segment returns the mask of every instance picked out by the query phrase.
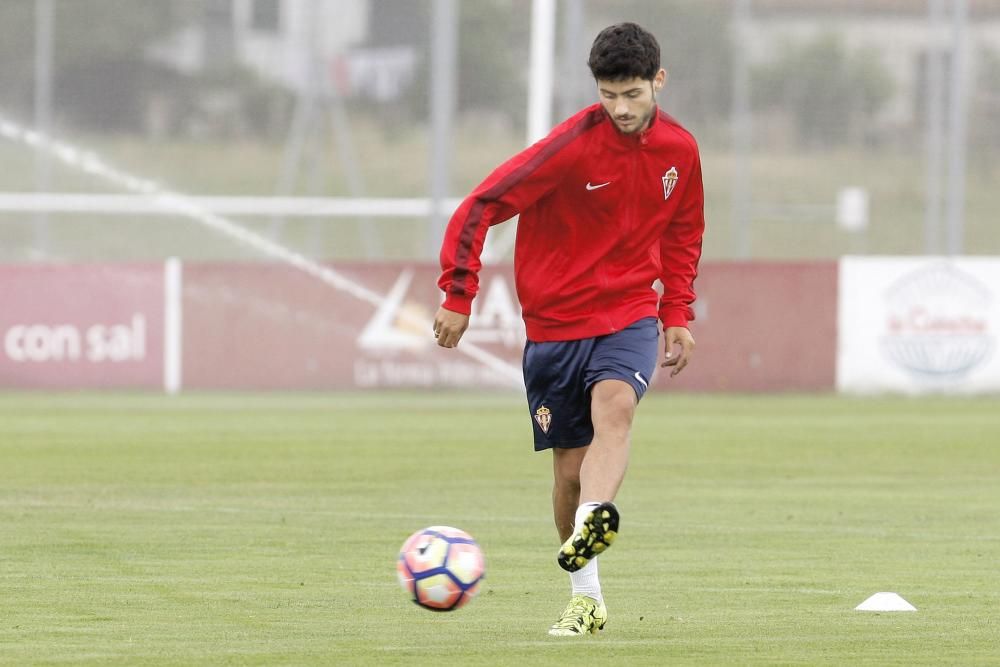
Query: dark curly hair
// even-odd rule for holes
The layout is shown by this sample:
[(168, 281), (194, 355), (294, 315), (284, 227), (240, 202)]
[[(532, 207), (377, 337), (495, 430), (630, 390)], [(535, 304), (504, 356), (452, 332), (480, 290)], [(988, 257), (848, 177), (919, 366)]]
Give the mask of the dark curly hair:
[(588, 62), (591, 72), (596, 80), (617, 81), (626, 80), (638, 77), (647, 80), (652, 80), (660, 68), (660, 48), (654, 36), (635, 23), (625, 22), (609, 26), (600, 32), (593, 43)]

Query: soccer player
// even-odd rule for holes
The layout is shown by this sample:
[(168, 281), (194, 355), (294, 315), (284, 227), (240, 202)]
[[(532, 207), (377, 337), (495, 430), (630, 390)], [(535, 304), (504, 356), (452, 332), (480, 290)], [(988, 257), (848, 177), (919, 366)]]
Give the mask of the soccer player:
[[(659, 319), (662, 323), (666, 365), (674, 377), (688, 365), (695, 344), (688, 327), (704, 227), (702, 174), (696, 141), (678, 122), (658, 108), (657, 97), (667, 80), (655, 37), (632, 22), (604, 28), (592, 45), (588, 63), (596, 82), (599, 101), (556, 126), (549, 135), (501, 165), (464, 200), (449, 222), (441, 249), (443, 303), (434, 318), (434, 334), (440, 347), (455, 348), (468, 326), (472, 300), (477, 295), (480, 256), (488, 227), (520, 214), (515, 253), (516, 287), (527, 332), (523, 371), (536, 451), (553, 450), (553, 512), (561, 543), (556, 562), (571, 575), (572, 599), (548, 634), (573, 637), (603, 629), (608, 617), (599, 581), (596, 556), (612, 545), (619, 527), (619, 512), (613, 502), (626, 472), (634, 412), (652, 377), (658, 354)], [(662, 298), (653, 287), (657, 278), (663, 283)]]

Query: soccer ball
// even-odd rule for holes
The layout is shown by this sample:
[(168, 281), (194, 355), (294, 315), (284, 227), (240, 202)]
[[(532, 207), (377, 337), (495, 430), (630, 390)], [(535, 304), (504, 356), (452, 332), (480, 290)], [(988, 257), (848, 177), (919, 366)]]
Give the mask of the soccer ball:
[(485, 564), (482, 552), (475, 540), (467, 533), (456, 528), (444, 526), (432, 526), (413, 533), (403, 544), (397, 560), (397, 573), (400, 584), (415, 604), (432, 611), (451, 611), (463, 606), (477, 594), (485, 572)]

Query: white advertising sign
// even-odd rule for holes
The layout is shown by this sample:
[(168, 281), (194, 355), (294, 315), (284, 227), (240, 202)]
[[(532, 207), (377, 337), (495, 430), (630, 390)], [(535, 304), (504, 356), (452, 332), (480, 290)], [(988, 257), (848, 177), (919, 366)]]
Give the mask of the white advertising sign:
[(1000, 258), (888, 257), (844, 257), (840, 263), (838, 304), (837, 389), (849, 393), (946, 393), (967, 394), (1000, 392)]

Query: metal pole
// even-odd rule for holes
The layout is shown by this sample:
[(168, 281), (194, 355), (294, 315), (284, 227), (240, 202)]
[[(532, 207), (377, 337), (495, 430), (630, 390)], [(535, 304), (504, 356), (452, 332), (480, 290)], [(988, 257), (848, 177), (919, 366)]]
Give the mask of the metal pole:
[[(332, 130), (336, 145), (338, 157), (342, 166), (350, 195), (356, 198), (363, 198), (366, 188), (366, 181), (360, 168), (361, 160), (355, 146), (347, 111), (336, 85), (327, 85), (327, 102)], [(357, 221), (360, 239), (367, 259), (381, 258), (384, 253), (382, 243), (372, 220), (362, 216)]]
[(587, 45), (585, 37), (585, 12), (582, 0), (565, 0), (561, 40), (561, 80), (558, 89), (560, 96), (559, 113), (562, 118), (567, 118), (585, 105), (590, 84), (589, 77), (585, 76), (584, 64), (588, 59)]
[[(318, 20), (315, 3), (301, 4), (295, 33), (286, 37), (288, 48), (293, 50), (298, 71), (296, 86), (295, 104), (281, 159), (275, 190), (275, 196), (288, 196), (294, 193), (299, 177), (307, 140), (313, 136), (318, 114), (317, 64), (315, 54), (315, 26)], [(283, 216), (275, 216), (271, 221), (268, 233), (272, 240), (281, 240), (287, 222)]]
[[(53, 0), (35, 0), (35, 55), (34, 122), (36, 130), (46, 136), (51, 133), (52, 74), (54, 14)], [(35, 151), (35, 191), (40, 192), (47, 192), (51, 190), (51, 158), (45, 151)], [(34, 233), (34, 250), (39, 256), (43, 256), (48, 252), (49, 241), (48, 216), (44, 213), (40, 213), (35, 216)]]
[(431, 205), (430, 222), (426, 246), (429, 257), (436, 258), (447, 222), (442, 204), (449, 194), (452, 145), (452, 129), (456, 98), (458, 19), (458, 6), (455, 0), (433, 0), (431, 23), (431, 94), (430, 104), (431, 122), (430, 168), (429, 180)]
[(928, 0), (927, 86), (925, 95), (927, 164), (925, 189), (926, 193), (925, 224), (925, 253), (931, 255), (940, 253), (944, 174), (944, 115), (946, 98), (944, 88), (944, 52), (939, 37), (946, 18), (945, 0)]
[[(555, 53), (555, 32), (556, 10), (555, 0), (533, 0), (531, 20), (531, 44), (527, 120), (527, 144), (530, 145), (545, 137), (551, 129), (552, 99)], [(483, 264), (495, 263), (504, 257), (516, 243), (517, 219), (506, 222), (501, 231), (487, 235), (482, 255)]]
[(967, 103), (968, 51), (968, 0), (954, 0), (953, 11), (953, 51), (951, 73), (948, 145), (949, 149), (947, 217), (947, 254), (958, 255), (963, 252), (964, 237), (966, 144), (967, 134)]
[(551, 128), (552, 96), (554, 73), (555, 29), (556, 9), (555, 0), (533, 0), (532, 15), (530, 57), (531, 63), (530, 72), (527, 129), (527, 144), (532, 144), (547, 135)]
[(748, 40), (745, 33), (749, 29), (751, 14), (751, 0), (735, 0), (733, 19), (734, 40), (733, 55), (733, 104), (731, 114), (733, 149), (731, 232), (733, 253), (736, 258), (747, 259), (750, 255), (750, 233), (752, 197), (751, 178), (752, 118), (750, 108), (750, 96)]

